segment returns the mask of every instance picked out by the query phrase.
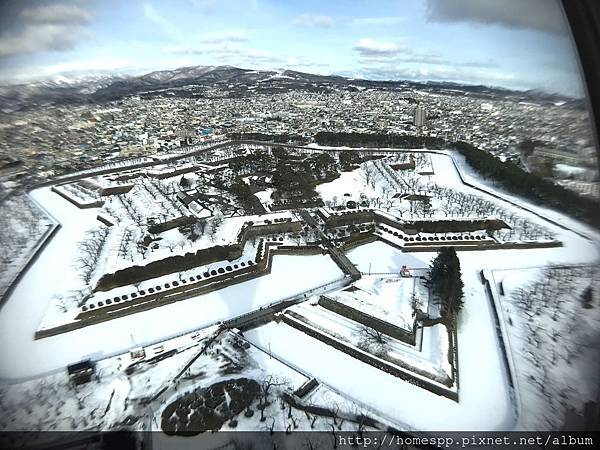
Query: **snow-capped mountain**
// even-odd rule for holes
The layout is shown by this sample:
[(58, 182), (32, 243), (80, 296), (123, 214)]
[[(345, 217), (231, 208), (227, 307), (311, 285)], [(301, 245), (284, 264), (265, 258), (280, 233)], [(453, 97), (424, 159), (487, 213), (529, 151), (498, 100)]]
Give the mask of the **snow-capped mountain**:
[(235, 97), (246, 96), (258, 93), (281, 93), (292, 90), (302, 90), (316, 92), (327, 92), (333, 89), (344, 89), (353, 90), (357, 88), (392, 89), (412, 87), (434, 92), (444, 92), (451, 90), (461, 94), (480, 96), (500, 96), (523, 100), (553, 103), (572, 100), (557, 95), (532, 91), (522, 92), (484, 86), (471, 86), (454, 83), (438, 82), (378, 81), (350, 78), (334, 75), (319, 75), (283, 69), (275, 70), (252, 70), (229, 66), (194, 66), (168, 70), (155, 71), (142, 75), (97, 75), (79, 76), (61, 75), (47, 80), (18, 85), (0, 87), (0, 102), (5, 109), (19, 108), (49, 104), (90, 103), (113, 101), (132, 95), (172, 95), (183, 97), (198, 97), (205, 96), (208, 89), (221, 89), (228, 95)]

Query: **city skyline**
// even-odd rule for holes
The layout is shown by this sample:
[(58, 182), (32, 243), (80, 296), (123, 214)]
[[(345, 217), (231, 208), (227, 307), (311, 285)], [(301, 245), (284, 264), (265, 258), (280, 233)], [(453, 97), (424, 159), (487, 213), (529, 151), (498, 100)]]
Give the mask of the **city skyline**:
[(58, 78), (62, 75), (139, 74), (152, 71), (199, 65), (230, 65), (252, 69), (289, 69), (313, 73), (380, 80), (449, 81), (505, 87), (512, 89), (536, 89), (578, 97), (584, 95), (578, 65), (568, 29), (558, 2), (531, 0), (516, 3), (507, 9), (504, 2), (463, 0), (413, 0), (402, 2), (380, 1), (373, 4), (364, 1), (290, 4), (261, 0), (224, 1), (200, 0), (183, 0), (171, 2), (139, 1), (129, 3), (66, 0), (50, 2), (8, 2), (3, 5), (2, 33), (0, 37), (0, 81), (4, 84)]

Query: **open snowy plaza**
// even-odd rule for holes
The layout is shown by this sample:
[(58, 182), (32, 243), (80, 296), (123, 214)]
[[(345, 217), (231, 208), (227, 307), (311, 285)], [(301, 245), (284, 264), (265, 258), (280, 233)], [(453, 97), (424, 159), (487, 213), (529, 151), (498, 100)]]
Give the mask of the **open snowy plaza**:
[[(34, 188), (25, 199), (28, 213), (6, 225), (14, 231), (6, 246), (5, 293), (0, 317), (0, 430), (106, 430), (123, 429), (164, 431), (167, 444), (171, 435), (216, 430), (534, 430), (560, 428), (568, 418), (583, 414), (586, 401), (596, 393), (600, 364), (594, 347), (600, 328), (598, 236), (594, 230), (561, 213), (511, 195), (476, 174), (459, 153), (451, 150), (321, 147), (229, 141), (116, 166), (67, 175)], [(448, 311), (431, 281), (436, 259), (451, 247), (459, 259), (462, 294), (460, 310)]]

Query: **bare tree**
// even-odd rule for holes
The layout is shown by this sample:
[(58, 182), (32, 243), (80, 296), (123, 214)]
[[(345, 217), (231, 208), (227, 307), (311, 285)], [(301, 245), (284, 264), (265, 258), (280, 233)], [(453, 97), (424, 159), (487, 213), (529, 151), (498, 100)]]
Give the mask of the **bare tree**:
[(78, 245), (79, 255), (76, 262), (81, 269), (80, 278), (87, 284), (91, 283), (92, 274), (95, 269), (109, 232), (108, 226), (87, 231), (84, 238)]
[(360, 333), (361, 339), (357, 346), (363, 350), (378, 356), (385, 356), (388, 350), (387, 348), (389, 340), (385, 334), (374, 328), (365, 326), (360, 329)]

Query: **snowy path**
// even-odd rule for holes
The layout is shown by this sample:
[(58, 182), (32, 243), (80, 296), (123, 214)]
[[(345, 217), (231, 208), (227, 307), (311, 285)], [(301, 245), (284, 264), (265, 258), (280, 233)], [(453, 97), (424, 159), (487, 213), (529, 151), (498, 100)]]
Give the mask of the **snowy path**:
[(99, 358), (128, 351), (132, 347), (161, 341), (173, 336), (251, 311), (299, 292), (340, 278), (343, 274), (327, 255), (299, 256), (275, 256), (271, 274), (190, 299), (37, 341), (33, 340), (34, 333), (42, 319), (48, 304), (54, 293), (67, 291), (77, 287), (78, 283), (71, 264), (76, 245), (86, 230), (97, 224), (95, 210), (80, 210), (51, 192), (48, 187), (32, 192), (33, 197), (51, 212), (63, 225), (15, 288), (0, 312), (0, 360), (4, 361), (0, 368), (0, 379), (32, 378), (56, 370), (64, 370), (65, 366), (88, 356)]

